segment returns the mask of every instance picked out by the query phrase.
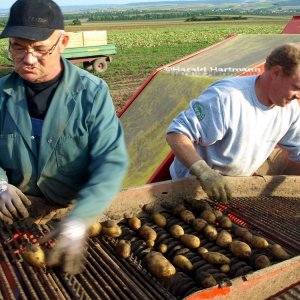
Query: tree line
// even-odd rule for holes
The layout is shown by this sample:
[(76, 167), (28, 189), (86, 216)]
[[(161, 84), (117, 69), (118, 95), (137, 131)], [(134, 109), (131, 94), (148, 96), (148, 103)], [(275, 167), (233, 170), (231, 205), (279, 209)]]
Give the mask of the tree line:
[[(237, 15), (233, 17), (240, 19), (242, 15), (247, 15), (251, 14), (258, 15), (287, 15), (290, 13), (285, 10), (283, 10), (279, 7), (276, 7), (275, 10), (265, 9), (242, 10), (232, 9), (222, 10), (218, 9), (202, 10), (140, 10), (136, 9), (124, 10), (106, 10), (96, 11), (90, 12), (90, 11), (73, 14), (65, 14), (64, 16), (65, 20), (84, 19), (89, 22), (110, 21), (125, 21), (146, 20), (169, 19), (177, 19), (175, 18), (188, 19), (193, 17), (196, 18), (200, 18), (205, 21), (207, 16), (207, 20), (211, 20), (210, 15), (218, 20), (218, 15)], [(292, 11), (295, 12), (300, 11), (297, 9)]]
[(217, 16), (199, 17), (194, 16), (190, 18), (188, 18), (187, 17), (186, 22), (203, 21), (216, 21), (233, 20), (244, 20), (248, 19), (247, 17), (239, 16)]
[[(205, 9), (199, 10), (195, 9), (189, 10), (183, 10), (167, 9), (163, 10), (159, 9), (148, 10), (140, 9), (110, 10), (90, 10), (73, 13), (64, 13), (64, 20), (72, 20), (72, 25), (81, 25), (81, 20), (85, 19), (85, 22), (115, 21), (124, 21), (147, 20), (170, 19), (185, 19), (185, 21), (202, 21), (235, 20), (247, 19), (242, 15), (288, 15), (300, 13), (300, 9), (294, 9), (291, 11), (283, 9), (279, 6), (276, 6), (271, 8), (242, 10), (232, 8), (230, 9)], [(8, 17), (0, 17), (0, 27), (5, 27)], [(300, 0), (290, 0), (291, 2)]]

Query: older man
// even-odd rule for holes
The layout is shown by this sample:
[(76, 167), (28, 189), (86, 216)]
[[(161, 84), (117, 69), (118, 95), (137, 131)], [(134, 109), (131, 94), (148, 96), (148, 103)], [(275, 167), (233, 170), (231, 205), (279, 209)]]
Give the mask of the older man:
[(276, 145), (288, 151), (290, 160), (295, 161), (300, 168), (300, 107), (298, 102), (300, 98), (300, 45), (286, 44), (274, 49), (266, 60), (264, 73), (259, 76), (237, 77), (218, 81), (205, 90), (197, 99), (190, 102), (189, 109), (179, 114), (173, 121), (168, 129), (166, 138), (175, 155), (175, 159), (170, 168), (171, 178), (179, 178), (188, 176), (192, 174), (198, 178), (202, 187), (210, 198), (225, 202), (231, 198), (230, 188), (222, 175), (235, 176), (248, 176), (253, 174), (269, 156)]
[(45, 223), (53, 218), (61, 218), (66, 212), (70, 211), (51, 235), (58, 238), (56, 245), (48, 257), (48, 265), (62, 263), (65, 271), (73, 274), (82, 271), (88, 228), (96, 222), (120, 188), (127, 165), (127, 154), (121, 125), (116, 115), (107, 84), (102, 80), (71, 64), (61, 56), (68, 43), (68, 36), (65, 32), (62, 12), (56, 3), (51, 0), (18, 0), (12, 5), (8, 22), (0, 37), (9, 39), (9, 52), (14, 64), (14, 72), (0, 79), (0, 220), (10, 224), (23, 217), (28, 217), (31, 210), (34, 218), (38, 218), (40, 223)]

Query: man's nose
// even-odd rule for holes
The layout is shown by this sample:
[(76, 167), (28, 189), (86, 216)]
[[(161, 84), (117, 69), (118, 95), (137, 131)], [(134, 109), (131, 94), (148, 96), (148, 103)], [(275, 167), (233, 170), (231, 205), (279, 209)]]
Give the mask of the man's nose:
[(26, 51), (24, 58), (24, 62), (26, 62), (28, 64), (32, 64), (37, 61), (37, 58), (34, 56), (32, 51)]

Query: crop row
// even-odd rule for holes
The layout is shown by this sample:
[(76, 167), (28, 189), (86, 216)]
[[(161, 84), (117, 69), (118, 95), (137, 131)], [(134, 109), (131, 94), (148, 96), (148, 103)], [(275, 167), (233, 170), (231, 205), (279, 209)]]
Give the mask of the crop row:
[(109, 40), (117, 45), (119, 49), (133, 48), (138, 47), (154, 47), (164, 45), (191, 44), (207, 42), (208, 44), (212, 44), (222, 39), (231, 34), (267, 34), (280, 33), (283, 27), (279, 25), (272, 25), (268, 24), (264, 25), (245, 25), (239, 26), (232, 24), (228, 25), (202, 26), (193, 27), (175, 28), (160, 28), (154, 29), (132, 30), (117, 30), (109, 32), (108, 33)]

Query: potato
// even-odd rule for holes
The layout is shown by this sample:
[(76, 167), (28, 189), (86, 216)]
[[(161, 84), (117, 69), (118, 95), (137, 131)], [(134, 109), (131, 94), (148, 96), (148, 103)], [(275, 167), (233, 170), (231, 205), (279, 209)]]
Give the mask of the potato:
[(190, 211), (186, 209), (186, 210), (181, 211), (180, 213), (180, 217), (182, 220), (183, 221), (188, 224), (192, 224), (192, 223), (195, 218), (194, 214)]
[(150, 240), (155, 241), (157, 237), (157, 234), (155, 230), (154, 230), (149, 226), (145, 224), (138, 230), (139, 235), (146, 241)]
[(241, 258), (248, 258), (251, 254), (251, 249), (249, 245), (244, 242), (236, 240), (233, 240), (229, 245), (229, 249), (236, 257)]
[(187, 272), (191, 271), (193, 266), (191, 262), (186, 256), (182, 255), (175, 255), (173, 259), (173, 264), (177, 267), (181, 269), (186, 272)]
[(204, 234), (208, 239), (208, 240), (212, 241), (216, 240), (218, 233), (216, 229), (217, 228), (212, 225), (207, 225), (203, 230)]
[(208, 288), (217, 285), (217, 283), (215, 279), (211, 274), (207, 272), (201, 271), (196, 273), (195, 280), (201, 284), (203, 288)]
[(207, 253), (209, 251), (204, 247), (199, 247), (197, 250), (198, 254), (202, 257), (204, 253)]
[(224, 229), (230, 229), (232, 226), (232, 222), (230, 218), (226, 216), (222, 216), (217, 219), (217, 220), (221, 228), (222, 227)]
[(210, 224), (214, 224), (216, 220), (216, 217), (214, 213), (212, 212), (214, 211), (208, 210), (204, 210), (200, 215), (201, 218), (205, 220)]
[(102, 234), (115, 238), (120, 236), (122, 233), (122, 231), (120, 227), (115, 221), (111, 220), (108, 220), (101, 223), (102, 227)]
[(169, 277), (175, 275), (176, 271), (176, 269), (160, 252), (152, 251), (146, 255), (146, 262), (148, 271), (153, 275), (158, 278)]
[(192, 211), (195, 212), (199, 213), (203, 211), (204, 210), (212, 210), (212, 208), (206, 201), (195, 199), (188, 199), (190, 200), (186, 200), (186, 201), (191, 208)]
[(131, 229), (136, 231), (137, 230), (141, 227), (141, 220), (137, 217), (134, 216), (134, 217), (129, 218), (128, 221), (128, 225)]
[(232, 237), (230, 233), (226, 230), (222, 230), (218, 235), (216, 239), (216, 244), (221, 247), (224, 248), (228, 247), (229, 245), (232, 241)]
[(273, 255), (276, 259), (281, 261), (286, 260), (290, 258), (290, 255), (286, 252), (284, 248), (280, 247), (282, 246), (278, 244), (274, 244), (271, 249)]
[(199, 210), (203, 211), (205, 210), (209, 210), (213, 211), (213, 209), (210, 204), (206, 201), (201, 200), (203, 201), (196, 200), (198, 201), (194, 203), (197, 205), (198, 209)]
[(193, 228), (197, 231), (200, 231), (201, 232), (208, 223), (207, 222), (207, 221), (201, 218), (197, 218), (195, 219), (194, 219), (192, 224)]
[(230, 270), (230, 265), (229, 264), (226, 264), (222, 265), (219, 269), (220, 271), (224, 273), (228, 273)]
[(153, 204), (151, 203), (147, 203), (142, 206), (142, 210), (150, 214), (151, 213), (153, 212)]
[(221, 211), (217, 209), (213, 209), (213, 211), (217, 219), (223, 216), (223, 215)]
[(234, 233), (237, 237), (241, 237), (243, 238), (245, 234), (249, 232), (248, 229), (238, 226), (237, 226), (234, 232)]
[(181, 246), (179, 246), (178, 250), (175, 246), (175, 251), (176, 249), (175, 255), (184, 255), (188, 253), (190, 253), (190, 249), (188, 248), (181, 248)]
[(262, 269), (267, 267), (271, 265), (271, 263), (269, 259), (266, 255), (258, 255), (256, 259), (255, 260), (254, 264), (256, 269)]
[(90, 227), (88, 232), (89, 236), (90, 237), (94, 237), (100, 234), (102, 229), (102, 226), (100, 222), (97, 222)]
[(175, 238), (179, 238), (180, 236), (184, 235), (184, 228), (183, 230), (182, 226), (176, 224), (172, 226), (169, 231), (171, 235)]
[(129, 257), (131, 252), (131, 245), (130, 241), (128, 241), (121, 239), (118, 243), (115, 248), (116, 252), (120, 257), (125, 258)]
[(262, 237), (258, 236), (252, 235), (252, 237), (249, 242), (251, 246), (252, 246), (259, 249), (264, 249), (268, 248), (269, 244), (267, 240)]
[(245, 242), (250, 244), (251, 241), (253, 237), (253, 234), (248, 231), (244, 233), (242, 238)]
[(213, 265), (221, 265), (228, 264), (230, 263), (230, 259), (221, 253), (217, 252), (206, 252), (208, 253), (204, 253), (202, 256), (207, 262)]
[(153, 247), (155, 245), (155, 241), (154, 240), (150, 240), (150, 239), (146, 241), (146, 246), (149, 248)]
[(152, 221), (157, 225), (160, 227), (165, 227), (167, 223), (167, 220), (166, 219), (162, 214), (158, 213), (154, 213), (151, 217)]
[(173, 208), (172, 213), (174, 216), (179, 216), (182, 211), (186, 210), (186, 208), (183, 204), (179, 204), (177, 205)]
[(200, 246), (200, 240), (197, 236), (190, 234), (185, 234), (181, 236), (180, 237), (180, 241), (187, 247), (192, 249), (197, 248)]
[(157, 246), (157, 250), (161, 253), (166, 253), (168, 249), (168, 248), (167, 244), (163, 243), (161, 243)]
[(25, 249), (24, 253), (23, 251), (23, 256), (28, 263), (33, 266), (38, 267), (44, 267), (45, 265), (45, 254), (43, 250), (40, 245), (34, 244), (36, 245), (31, 245)]

